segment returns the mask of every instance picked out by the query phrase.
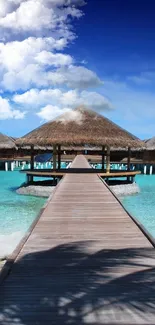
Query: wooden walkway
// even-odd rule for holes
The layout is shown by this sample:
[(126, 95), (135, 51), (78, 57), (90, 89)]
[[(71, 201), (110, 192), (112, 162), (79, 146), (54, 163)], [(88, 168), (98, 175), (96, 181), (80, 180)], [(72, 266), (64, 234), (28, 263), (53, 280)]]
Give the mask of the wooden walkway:
[[(0, 325), (49, 325), (124, 324), (155, 324), (155, 250), (147, 239), (99, 177), (94, 174), (67, 174), (57, 187), (53, 197), (49, 202), (27, 241), (20, 252), (9, 275), (0, 287)], [(77, 156), (71, 167), (90, 167), (83, 156)]]

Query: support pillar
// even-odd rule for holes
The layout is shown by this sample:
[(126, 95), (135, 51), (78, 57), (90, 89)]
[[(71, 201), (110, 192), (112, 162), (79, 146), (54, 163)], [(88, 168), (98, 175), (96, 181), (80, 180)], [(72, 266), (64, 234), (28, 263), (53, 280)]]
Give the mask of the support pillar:
[[(131, 149), (132, 148), (128, 147), (128, 151), (127, 164), (127, 171), (130, 171), (131, 157)], [(127, 177), (127, 182), (130, 182), (130, 176)]]
[(145, 176), (147, 172), (147, 167), (148, 166), (144, 165), (144, 172)]
[(14, 171), (14, 162), (11, 162), (11, 171)]
[(53, 148), (53, 170), (56, 170), (56, 153), (57, 149), (56, 151), (56, 145), (54, 145)]
[(58, 145), (58, 168), (60, 171), (61, 167), (61, 147), (62, 146)]
[(107, 151), (106, 164), (106, 173), (109, 173), (110, 171), (110, 148), (111, 147), (107, 146)]
[(105, 152), (105, 146), (103, 146), (102, 149), (102, 168), (101, 166), (102, 170), (103, 172), (104, 170), (104, 160), (105, 156), (104, 158)]
[[(32, 172), (34, 169), (34, 148), (35, 147), (31, 146), (31, 155), (30, 168)], [(32, 182), (33, 182), (33, 177), (31, 174), (29, 181)]]
[(153, 171), (153, 166), (151, 164), (150, 169), (150, 175), (152, 175)]
[(131, 149), (129, 146), (128, 151), (128, 155), (127, 166), (127, 170), (130, 171), (131, 157)]
[(5, 171), (8, 171), (8, 162), (5, 162)]

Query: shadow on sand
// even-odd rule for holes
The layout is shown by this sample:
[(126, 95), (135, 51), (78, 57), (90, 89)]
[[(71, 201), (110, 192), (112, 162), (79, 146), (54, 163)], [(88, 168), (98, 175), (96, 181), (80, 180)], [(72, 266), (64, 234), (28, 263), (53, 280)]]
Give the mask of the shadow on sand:
[(155, 269), (154, 264), (155, 250), (152, 248), (137, 249), (133, 248), (125, 249), (97, 250), (94, 252), (93, 247), (98, 245), (97, 241), (86, 241), (65, 244), (46, 251), (28, 254), (15, 263), (10, 275), (5, 281), (0, 290), (0, 325), (7, 325), (21, 324), (26, 325), (60, 325), (109, 324), (155, 324)]

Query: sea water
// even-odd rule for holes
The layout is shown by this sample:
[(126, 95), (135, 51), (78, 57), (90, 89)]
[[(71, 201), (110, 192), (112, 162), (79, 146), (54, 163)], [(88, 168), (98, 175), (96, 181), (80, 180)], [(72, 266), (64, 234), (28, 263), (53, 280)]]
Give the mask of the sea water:
[(0, 257), (6, 256), (12, 252), (15, 248), (30, 226), (38, 214), (40, 210), (43, 206), (46, 200), (42, 198), (33, 197), (20, 195), (16, 193), (16, 189), (23, 183), (25, 182), (25, 176), (17, 171), (11, 172), (0, 171)]
[(127, 196), (122, 199), (122, 202), (124, 206), (131, 214), (132, 215), (136, 217), (152, 236), (155, 237), (155, 175), (137, 175), (136, 177), (136, 181), (140, 188), (140, 193), (135, 195)]

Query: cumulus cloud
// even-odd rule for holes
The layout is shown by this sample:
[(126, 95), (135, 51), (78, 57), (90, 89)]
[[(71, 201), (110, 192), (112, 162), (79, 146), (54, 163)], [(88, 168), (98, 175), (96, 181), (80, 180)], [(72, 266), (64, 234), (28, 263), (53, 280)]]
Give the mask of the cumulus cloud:
[(13, 96), (13, 100), (14, 102), (25, 107), (25, 109), (32, 109), (30, 108), (36, 109), (44, 105), (53, 105), (53, 107), (59, 107), (60, 109), (61, 110), (65, 108), (74, 108), (78, 106), (83, 105), (93, 109), (99, 112), (101, 112), (107, 110), (112, 109), (112, 106), (108, 99), (101, 95), (95, 92), (82, 91), (82, 92), (75, 90), (64, 91), (59, 89), (45, 89), (41, 90), (35, 89), (31, 89), (31, 90), (22, 94)]
[(11, 70), (5, 73), (2, 80), (1, 84), (4, 89), (11, 91), (26, 90), (36, 86), (39, 88), (43, 87), (60, 86), (66, 86), (73, 89), (73, 88), (84, 89), (98, 86), (103, 84), (96, 74), (92, 71), (83, 67), (77, 66), (71, 66), (59, 68), (53, 71), (46, 71), (41, 65), (32, 63), (34, 64), (29, 64), (20, 71)]
[(57, 70), (56, 72), (52, 72), (48, 74), (48, 78), (51, 83), (56, 84), (66, 84), (68, 87), (73, 88), (86, 88), (98, 86), (102, 84), (101, 80), (98, 77), (94, 72), (84, 67), (80, 66), (76, 66), (70, 65), (72, 66), (64, 67), (63, 67)]
[[(72, 110), (68, 108), (64, 108), (62, 109), (56, 106), (50, 105), (46, 105), (48, 106), (43, 107), (37, 114), (42, 120), (49, 121), (55, 118), (60, 115), (59, 119), (57, 120), (63, 123), (71, 122), (72, 121), (76, 121), (76, 123), (81, 124), (83, 119), (83, 116), (81, 112), (77, 111), (72, 111)], [(65, 115), (61, 116), (61, 115), (65, 113)]]
[(62, 111), (61, 110), (59, 107), (51, 105), (48, 105), (46, 106), (42, 108), (41, 108), (40, 112), (37, 113), (38, 116), (43, 120), (47, 120), (47, 121), (52, 119), (61, 114)]
[(11, 119), (23, 119), (25, 115), (25, 112), (22, 112), (18, 110), (12, 108), (8, 100), (4, 98), (3, 99), (0, 95), (0, 120)]
[[(63, 32), (66, 32), (66, 26), (69, 30), (68, 18), (80, 18), (83, 13), (78, 7), (85, 3), (82, 1), (73, 1), (75, 0), (67, 1), (37, 0), (23, 0), (19, 1), (9, 0), (2, 0), (2, 6), (0, 18), (0, 27), (4, 29), (9, 29), (12, 33), (17, 32), (21, 33), (21, 31), (26, 32), (39, 32), (43, 34), (46, 32), (49, 33), (49, 30), (53, 29), (58, 31), (59, 35), (63, 35)], [(70, 32), (72, 36), (73, 38), (72, 32)]]
[[(45, 38), (40, 38), (30, 37), (22, 41), (15, 41), (6, 43), (6, 44), (1, 42), (0, 45), (0, 64), (2, 69), (2, 67), (7, 71), (12, 71), (10, 70), (20, 71), (24, 68), (29, 64), (30, 64), (41, 61), (41, 57), (39, 61), (39, 55), (43, 54), (45, 52), (47, 56), (47, 54), (51, 55), (53, 59), (53, 61), (57, 59), (57, 62), (59, 59), (59, 65), (61, 65), (61, 59), (62, 61), (62, 66), (64, 63), (66, 57), (66, 61), (65, 64), (67, 64), (67, 62), (72, 63), (72, 58), (68, 55), (59, 54), (61, 55), (59, 57), (57, 53), (52, 53), (51, 51), (57, 50), (61, 50), (66, 44), (64, 39), (57, 40), (51, 37)], [(52, 60), (50, 57), (51, 63), (52, 66)], [(47, 64), (47, 62), (44, 63)]]
[[(48, 120), (60, 114), (64, 109), (72, 117), (71, 108), (81, 105), (92, 107), (97, 110), (101, 110), (112, 108), (108, 100), (95, 92), (89, 92), (85, 89), (102, 85), (102, 82), (96, 73), (83, 66), (77, 65), (76, 61), (71, 55), (63, 53), (65, 49), (76, 37), (72, 27), (72, 22), (74, 18), (78, 19), (83, 15), (82, 8), (85, 4), (85, 0), (1, 0), (0, 11), (0, 39), (2, 35), (4, 40), (0, 42), (0, 88), (5, 93), (10, 92), (9, 99), (12, 99), (13, 105), (20, 109), (12, 109), (9, 100), (2, 105), (6, 110), (6, 116), (3, 108), (3, 115), (6, 118), (22, 118), (26, 115), (24, 109), (28, 109), (35, 110), (40, 118)], [(69, 90), (62, 90), (67, 88), (68, 86)]]

